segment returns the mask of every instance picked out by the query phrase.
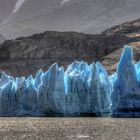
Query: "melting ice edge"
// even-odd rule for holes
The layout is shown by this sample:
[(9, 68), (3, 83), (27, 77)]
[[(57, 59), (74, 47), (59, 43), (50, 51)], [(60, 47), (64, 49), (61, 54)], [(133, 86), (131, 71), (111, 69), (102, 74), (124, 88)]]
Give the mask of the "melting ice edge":
[(31, 75), (26, 79), (25, 77), (17, 78), (12, 77), (7, 75), (3, 72), (1, 73), (0, 82), (0, 116), (43, 116), (56, 115), (60, 114), (63, 116), (79, 116), (83, 114), (93, 114), (96, 116), (128, 117), (140, 117), (140, 62), (134, 64), (133, 57), (132, 48), (128, 46), (125, 46), (119, 62), (117, 67), (117, 71), (112, 75), (109, 76), (107, 72), (104, 68), (99, 62), (95, 63), (94, 62), (90, 65), (83, 61), (74, 61), (71, 65), (70, 64), (65, 72), (63, 67), (60, 67), (56, 64), (52, 65), (46, 73), (39, 69), (34, 79)]

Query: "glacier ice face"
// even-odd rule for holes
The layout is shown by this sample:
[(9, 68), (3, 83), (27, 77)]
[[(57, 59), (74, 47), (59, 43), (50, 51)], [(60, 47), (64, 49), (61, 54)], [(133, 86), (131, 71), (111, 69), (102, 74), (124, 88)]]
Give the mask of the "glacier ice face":
[(19, 78), (15, 78), (7, 75), (3, 72), (1, 72), (0, 77), (0, 116), (47, 116), (51, 115), (74, 116), (78, 116), (86, 114), (91, 114), (97, 116), (107, 116), (111, 115), (115, 117), (139, 117), (140, 115), (140, 62), (135, 64), (133, 61), (133, 56), (131, 47), (126, 46), (123, 51), (122, 55), (118, 64), (117, 70), (114, 74), (109, 76), (107, 72), (104, 68), (99, 62), (95, 63), (89, 64), (83, 61), (75, 61), (70, 65), (68, 67), (66, 71), (64, 71), (64, 68), (57, 65), (57, 63), (53, 64), (48, 71), (44, 72), (40, 69), (35, 76), (36, 77), (30, 76), (27, 78), (23, 77)]
[(140, 68), (139, 70), (140, 63), (134, 64), (133, 59), (132, 49), (126, 46), (124, 50), (123, 51), (122, 55), (118, 64), (117, 73), (114, 77), (111, 81), (113, 86), (113, 90), (111, 98), (112, 102), (112, 116), (119, 117), (140, 117), (140, 79)]
[(69, 65), (67, 70), (65, 72), (63, 67), (59, 67), (56, 63), (46, 72), (39, 70), (34, 79), (31, 75), (27, 79), (24, 77), (18, 78), (14, 78), (5, 74), (4, 72), (1, 73), (0, 84), (0, 116), (23, 116), (27, 115), (34, 116), (46, 116), (56, 114), (60, 114), (64, 116), (73, 116), (90, 113), (98, 116), (107, 115), (110, 111), (110, 100), (111, 86), (109, 81), (107, 72), (99, 62), (89, 65), (85, 62), (81, 61), (81, 62), (76, 61)]

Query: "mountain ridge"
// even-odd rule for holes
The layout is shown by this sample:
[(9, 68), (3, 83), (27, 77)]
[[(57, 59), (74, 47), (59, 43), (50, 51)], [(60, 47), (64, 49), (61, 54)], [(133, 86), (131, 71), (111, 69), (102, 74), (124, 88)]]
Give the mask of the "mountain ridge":
[(100, 60), (101, 58), (102, 57), (116, 49), (121, 47), (125, 43), (128, 38), (123, 36), (117, 35), (106, 36), (100, 35), (89, 35), (81, 33), (69, 32), (54, 32), (48, 31), (50, 32), (45, 32), (40, 34), (36, 34), (32, 36), (28, 37), (21, 37), (14, 40), (8, 40), (1, 44), (0, 49), (0, 69), (7, 72), (7, 73), (18, 76), (28, 75), (31, 73), (34, 75), (38, 69), (43, 68), (41, 69), (47, 70), (52, 64), (56, 62), (60, 65), (66, 66), (75, 60), (82, 60), (86, 61), (90, 63), (94, 60)]
[[(31, 74), (35, 74), (37, 70), (41, 68), (46, 71), (52, 64), (56, 62), (61, 65), (65, 67), (69, 64), (75, 60), (84, 61), (91, 63), (94, 61), (99, 61), (105, 66), (109, 73), (111, 73), (115, 71), (118, 60), (120, 56), (120, 53), (125, 43), (126, 44), (131, 45), (134, 49), (135, 54), (134, 55), (135, 59), (138, 60), (140, 55), (140, 32), (139, 34), (140, 25), (139, 23), (140, 19), (138, 19), (133, 21), (122, 24), (116, 27), (117, 31), (118, 32), (114, 32), (114, 27), (107, 30), (101, 34), (89, 34), (73, 32), (69, 32), (47, 31), (39, 34), (35, 34), (31, 36), (25, 37), (19, 37), (13, 40), (7, 40), (0, 45), (0, 69), (7, 72), (8, 74), (16, 76), (22, 76), (26, 75), (27, 76)], [(137, 30), (131, 30), (131, 28), (137, 28)]]

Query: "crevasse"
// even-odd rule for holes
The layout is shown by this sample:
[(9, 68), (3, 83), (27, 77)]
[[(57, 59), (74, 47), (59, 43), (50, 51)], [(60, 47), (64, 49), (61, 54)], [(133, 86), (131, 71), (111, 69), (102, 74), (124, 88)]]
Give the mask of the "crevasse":
[(23, 77), (19, 78), (15, 78), (11, 76), (6, 75), (5, 72), (2, 72), (0, 78), (0, 116), (53, 116), (59, 116), (57, 115), (66, 116), (78, 116), (87, 115), (102, 116), (125, 117), (140, 117), (140, 62), (134, 64), (133, 60), (133, 56), (131, 47), (125, 45), (122, 55), (118, 64), (117, 70), (114, 74), (109, 76), (107, 72), (104, 68), (99, 62), (90, 64), (83, 61), (75, 61), (70, 65), (68, 67), (66, 71), (64, 71), (64, 68), (57, 65), (57, 63), (52, 65), (48, 71), (44, 72), (41, 70), (38, 71), (34, 78), (31, 75), (27, 78)]

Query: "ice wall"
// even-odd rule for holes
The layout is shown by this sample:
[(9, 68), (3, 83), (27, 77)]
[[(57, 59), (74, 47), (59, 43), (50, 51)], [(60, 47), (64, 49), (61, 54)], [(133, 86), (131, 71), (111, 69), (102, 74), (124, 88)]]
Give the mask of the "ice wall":
[(113, 87), (113, 91), (111, 96), (112, 106), (111, 104), (112, 110), (111, 108), (112, 116), (119, 117), (140, 117), (140, 64), (139, 62), (135, 64), (133, 60), (133, 57), (132, 48), (126, 46), (124, 49), (120, 59), (119, 64), (118, 62), (117, 74), (115, 73), (110, 81), (111, 82)]
[(52, 65), (48, 71), (44, 72), (41, 70), (39, 70), (34, 78), (31, 75), (27, 78), (23, 77), (19, 78), (15, 78), (14, 77), (6, 75), (3, 71), (0, 75), (0, 116), (48, 116), (52, 115), (59, 116), (57, 115), (68, 116), (78, 116), (86, 114), (89, 114), (97, 116), (108, 116), (112, 115), (114, 117), (139, 117), (140, 115), (140, 63), (134, 64), (133, 60), (132, 49), (126, 45), (123, 52), (118, 65), (117, 70), (114, 74), (109, 76), (107, 72), (102, 65), (98, 62), (90, 65), (83, 61), (74, 61), (71, 65), (70, 64), (65, 72), (63, 67), (60, 67), (56, 64)]
[(5, 74), (6, 73), (2, 72), (0, 82), (0, 116), (25, 116), (23, 115), (38, 116), (58, 115), (69, 116), (75, 116), (83, 114), (93, 114), (98, 116), (107, 115), (110, 111), (110, 99), (111, 87), (110, 83), (108, 79), (108, 74), (100, 63), (94, 63), (89, 65), (85, 62), (81, 61), (81, 62), (76, 61), (67, 67), (69, 68), (64, 72), (64, 68), (59, 66), (55, 64), (46, 72), (39, 70), (34, 78), (30, 75), (26, 80), (25, 77), (19, 78), (14, 78)]

